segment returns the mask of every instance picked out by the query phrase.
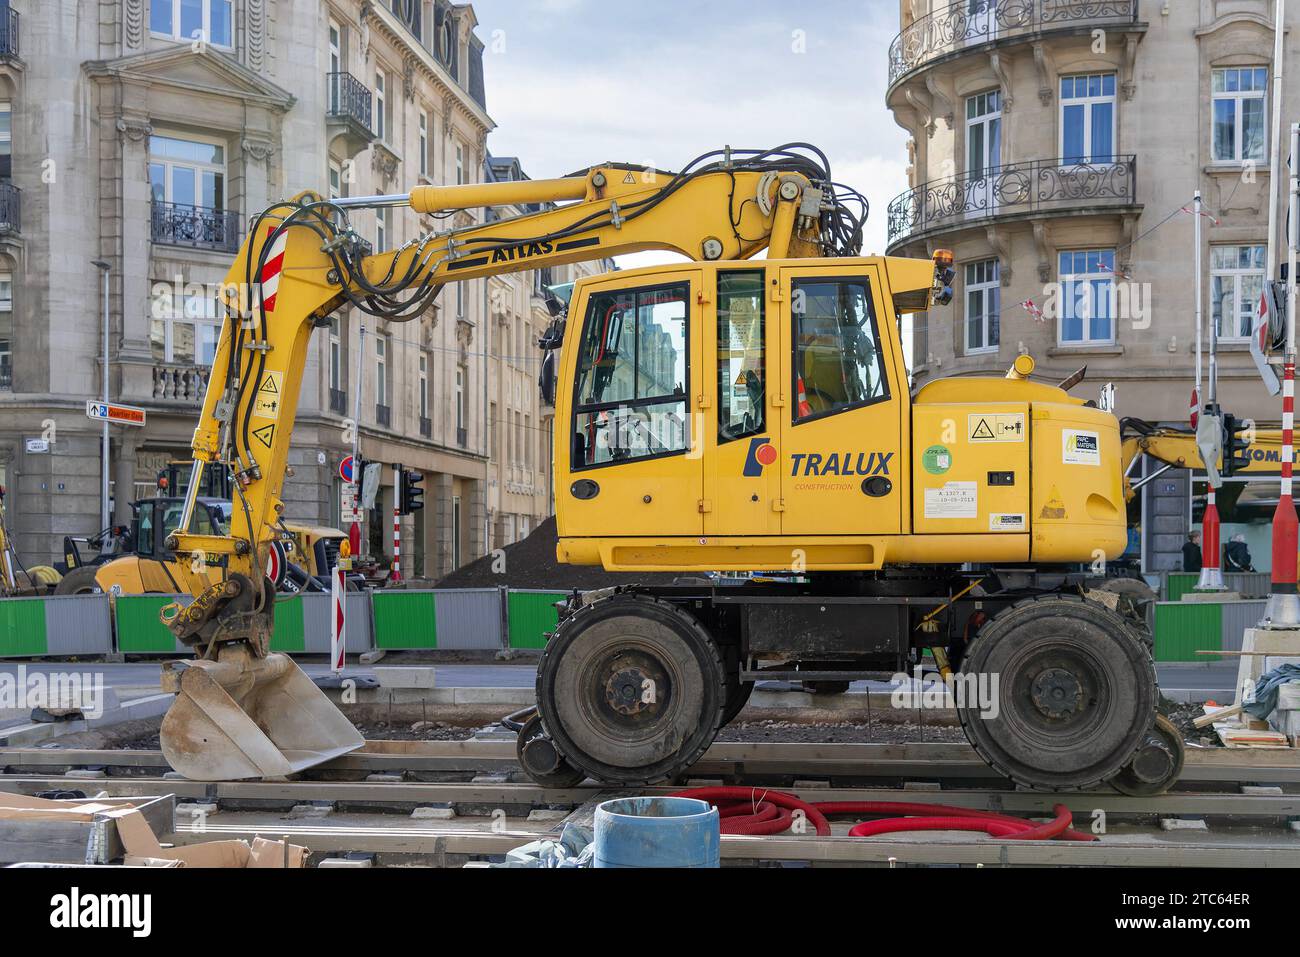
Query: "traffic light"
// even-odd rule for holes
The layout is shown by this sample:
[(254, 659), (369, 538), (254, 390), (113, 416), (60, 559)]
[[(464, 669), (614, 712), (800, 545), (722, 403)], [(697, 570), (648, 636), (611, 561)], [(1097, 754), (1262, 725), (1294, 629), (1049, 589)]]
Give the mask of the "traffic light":
[(401, 491), (401, 515), (410, 515), (425, 508), (423, 498), (424, 490), (421, 485), (425, 478), (423, 474), (410, 470), (403, 469), (401, 473), (402, 486)]
[(1249, 452), (1250, 443), (1250, 435), (1254, 430), (1254, 422), (1249, 419), (1242, 420), (1226, 412), (1223, 416), (1223, 475), (1228, 478), (1249, 467), (1251, 460)]

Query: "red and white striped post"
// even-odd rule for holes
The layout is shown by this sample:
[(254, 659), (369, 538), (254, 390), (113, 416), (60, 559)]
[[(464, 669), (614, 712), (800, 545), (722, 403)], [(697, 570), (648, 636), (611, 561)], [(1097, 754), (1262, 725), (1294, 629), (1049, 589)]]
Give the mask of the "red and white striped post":
[(346, 652), (346, 585), (344, 569), (335, 565), (331, 570), (331, 671), (335, 674), (343, 674)]
[(402, 581), (401, 568), (401, 530), (400, 526), (401, 516), (402, 482), (403, 467), (399, 464), (394, 464), (394, 498), (393, 521), (393, 562), (389, 581), (398, 582)]
[(1290, 213), (1288, 236), (1290, 266), (1287, 281), (1286, 341), (1284, 359), (1282, 428), (1283, 432), (1280, 495), (1273, 522), (1271, 588), (1262, 626), (1275, 629), (1300, 629), (1300, 598), (1297, 594), (1297, 570), (1298, 522), (1293, 496), (1294, 447), (1293, 442), (1296, 348), (1295, 311), (1297, 307), (1297, 267), (1300, 263), (1300, 181), (1300, 124), (1292, 124), (1291, 131)]

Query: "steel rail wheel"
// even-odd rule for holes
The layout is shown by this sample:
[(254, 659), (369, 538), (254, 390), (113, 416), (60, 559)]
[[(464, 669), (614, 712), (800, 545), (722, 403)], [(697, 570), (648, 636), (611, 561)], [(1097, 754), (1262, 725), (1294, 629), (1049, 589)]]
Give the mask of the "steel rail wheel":
[(975, 692), (973, 675), (987, 696), (968, 693), (958, 699), (958, 714), (969, 741), (991, 767), (1020, 785), (1041, 790), (1084, 789), (1114, 778), (1134, 757), (1152, 725), (1157, 693), (1154, 666), (1149, 651), (1121, 617), (1096, 603), (1071, 596), (1054, 595), (1024, 601), (997, 615), (973, 638), (963, 664), (961, 692)]
[(642, 786), (676, 776), (697, 761), (713, 741), (722, 722), (728, 691), (719, 647), (697, 620), (668, 603), (649, 597), (623, 594), (605, 598), (579, 610), (561, 623), (542, 655), (537, 678), (537, 702), (543, 724), (566, 763), (602, 782)]

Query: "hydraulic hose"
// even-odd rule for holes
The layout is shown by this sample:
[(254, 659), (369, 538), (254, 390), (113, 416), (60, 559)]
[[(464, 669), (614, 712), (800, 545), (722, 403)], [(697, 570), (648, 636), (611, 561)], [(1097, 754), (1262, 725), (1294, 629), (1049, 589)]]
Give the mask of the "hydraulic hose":
[(806, 802), (791, 794), (759, 788), (733, 787), (709, 787), (678, 792), (674, 796), (706, 800), (719, 809), (721, 833), (739, 835), (772, 835), (784, 833), (794, 825), (794, 811), (800, 811), (821, 837), (831, 835), (828, 816), (865, 815), (884, 819), (858, 823), (848, 832), (851, 837), (867, 837), (888, 833), (942, 830), (982, 832), (996, 838), (1011, 840), (1050, 840), (1058, 838), (1076, 841), (1095, 841), (1095, 836), (1072, 829), (1072, 814), (1064, 804), (1055, 804), (1053, 821), (1037, 824), (1020, 818), (988, 811), (944, 805), (907, 802)]

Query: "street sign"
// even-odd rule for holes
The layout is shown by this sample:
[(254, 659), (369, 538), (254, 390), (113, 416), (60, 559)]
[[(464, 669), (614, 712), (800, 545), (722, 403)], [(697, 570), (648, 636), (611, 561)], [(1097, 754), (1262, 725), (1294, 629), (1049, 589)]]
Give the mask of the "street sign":
[(146, 411), (139, 408), (89, 400), (86, 406), (86, 414), (90, 419), (102, 421), (106, 420), (111, 423), (142, 427), (146, 425)]
[(25, 441), (25, 449), (28, 454), (42, 454), (49, 453), (50, 449), (50, 442), (42, 438), (27, 438)]
[(364, 517), (362, 510), (357, 505), (357, 487), (349, 482), (343, 485), (340, 490), (340, 523), (345, 526), (351, 523), (360, 523)]
[(354, 462), (353, 456), (349, 455), (342, 460), (339, 467), (339, 477), (346, 483), (352, 483), (354, 480), (353, 476)]

